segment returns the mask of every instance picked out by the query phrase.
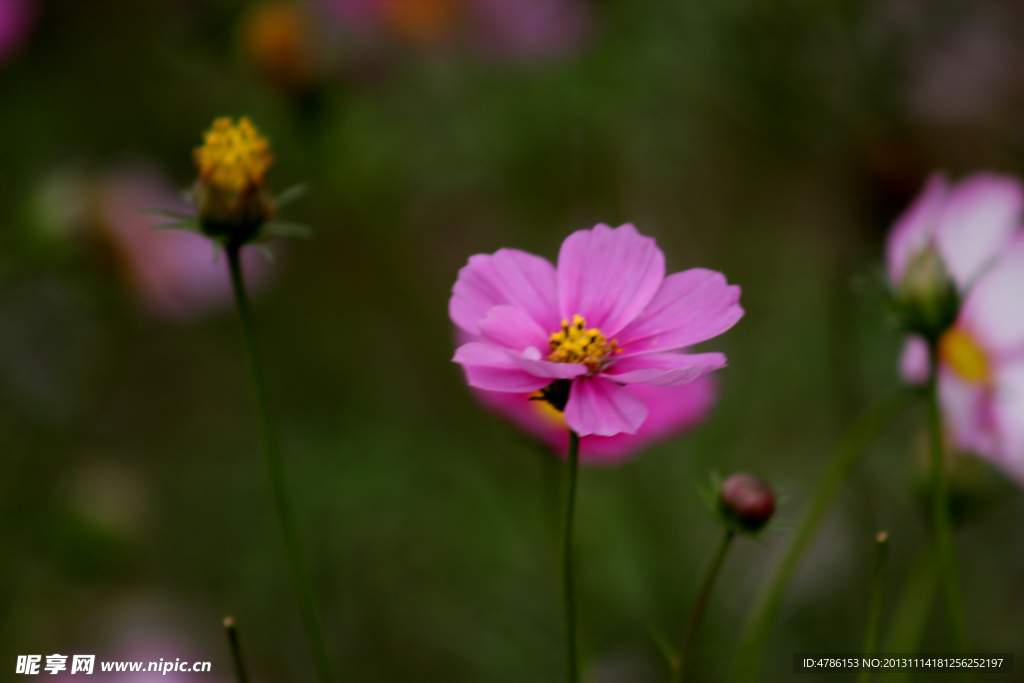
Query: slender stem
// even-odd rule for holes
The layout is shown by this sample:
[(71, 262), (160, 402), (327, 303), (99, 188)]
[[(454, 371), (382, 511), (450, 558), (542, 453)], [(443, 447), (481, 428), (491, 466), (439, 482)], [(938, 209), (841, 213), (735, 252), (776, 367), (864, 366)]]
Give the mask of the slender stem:
[(241, 653), (235, 620), (231, 617), (225, 617), (223, 623), (229, 643), (237, 683), (248, 683), (249, 679), (246, 671)]
[(914, 393), (905, 389), (896, 392), (871, 408), (854, 423), (838, 446), (824, 475), (818, 484), (788, 545), (777, 564), (772, 575), (759, 594), (748, 618), (738, 647), (731, 678), (734, 683), (751, 683), (758, 675), (763, 654), (770, 636), (773, 623), (780, 609), (787, 589), (805, 553), (839, 490), (862, 453), (880, 430), (914, 397)]
[[(887, 533), (881, 532), (876, 536), (875, 551), (875, 560), (870, 593), (867, 624), (863, 649), (863, 657), (870, 658), (876, 652), (882, 618), (888, 561), (889, 538)], [(873, 675), (873, 669), (864, 667), (858, 679), (858, 683), (870, 683)]]
[(275, 425), (271, 412), (256, 340), (254, 320), (245, 286), (240, 261), (239, 246), (229, 245), (226, 249), (233, 287), (241, 322), (261, 439), (276, 512), (283, 539), (301, 614), (310, 644), (318, 677), (322, 683), (330, 683), (333, 679), (332, 669), (320, 618), (316, 607), (310, 578), (303, 554), (292, 507), (288, 494), (281, 452)]
[(938, 402), (936, 349), (932, 348), (932, 375), (928, 387), (928, 425), (929, 429), (933, 530), (941, 580), (945, 595), (947, 610), (955, 647), (959, 653), (969, 653), (969, 642), (960, 591), (952, 525), (949, 507), (948, 492), (943, 453), (943, 438), (942, 420)]
[[(882, 652), (891, 653), (916, 653), (919, 648), (939, 585), (939, 577), (934, 558), (933, 549), (930, 544), (926, 550), (918, 553), (912, 564), (903, 583), (900, 596), (893, 610), (888, 635)], [(905, 683), (911, 679), (912, 669), (892, 669), (881, 673), (880, 680), (889, 683)]]
[(578, 683), (578, 672), (576, 618), (572, 545), (573, 527), (579, 456), (579, 437), (574, 431), (570, 431), (570, 437), (568, 457), (568, 472), (563, 551), (563, 586), (565, 625), (565, 638), (567, 683)]
[(677, 683), (682, 683), (685, 679), (688, 655), (702, 619), (718, 576), (732, 542), (736, 533), (734, 529), (730, 527), (725, 530), (703, 580), (687, 626), (681, 641), (680, 649), (678, 655), (673, 662), (673, 680)]

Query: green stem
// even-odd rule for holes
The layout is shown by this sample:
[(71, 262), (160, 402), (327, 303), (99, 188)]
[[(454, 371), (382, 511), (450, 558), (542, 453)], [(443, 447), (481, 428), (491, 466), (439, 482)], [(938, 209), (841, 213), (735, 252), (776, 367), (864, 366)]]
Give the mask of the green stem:
[(689, 651), (694, 640), (708, 603), (714, 586), (729, 549), (736, 533), (733, 528), (727, 528), (724, 533), (706, 573), (700, 589), (684, 634), (682, 638), (679, 652), (673, 663), (674, 674), (673, 679), (676, 683), (684, 683)]
[[(939, 583), (939, 578), (934, 559), (933, 550), (930, 545), (927, 550), (919, 553), (913, 562), (904, 581), (900, 596), (893, 610), (888, 634), (883, 651), (889, 653), (916, 653), (920, 645)], [(911, 679), (912, 669), (893, 669), (881, 672), (879, 679), (887, 683), (905, 683)]]
[(787, 589), (805, 553), (839, 490), (862, 453), (875, 436), (914, 396), (913, 392), (901, 389), (871, 408), (854, 423), (834, 453), (823, 478), (819, 482), (792, 538), (777, 564), (771, 577), (759, 594), (748, 618), (738, 646), (731, 679), (735, 683), (749, 683), (756, 680), (774, 621), (780, 609)]
[(225, 617), (223, 623), (229, 643), (237, 683), (248, 683), (249, 679), (246, 671), (241, 653), (235, 620), (231, 617)]
[(325, 638), (315, 603), (311, 582), (303, 555), (293, 511), (287, 491), (284, 468), (276, 429), (271, 412), (256, 339), (254, 320), (244, 282), (240, 261), (240, 245), (229, 245), (226, 249), (235, 298), (241, 322), (261, 439), (275, 508), (302, 617), (310, 644), (319, 680), (323, 683), (331, 683), (333, 676)]
[(958, 653), (969, 653), (969, 642), (960, 591), (952, 525), (949, 506), (948, 491), (943, 454), (943, 438), (942, 419), (938, 402), (936, 349), (932, 348), (933, 359), (931, 377), (928, 388), (928, 425), (929, 431), (933, 529), (940, 575), (945, 595), (947, 611), (954, 642)]
[[(875, 560), (869, 601), (868, 616), (863, 649), (863, 657), (870, 658), (876, 652), (882, 618), (888, 561), (889, 538), (887, 533), (881, 532), (876, 536), (875, 553)], [(870, 683), (873, 675), (873, 668), (863, 668), (858, 679), (858, 683)]]
[(573, 524), (579, 457), (579, 437), (574, 431), (570, 431), (568, 459), (568, 475), (563, 549), (563, 588), (565, 619), (565, 639), (567, 683), (578, 683), (578, 669), (576, 623), (576, 616), (572, 546)]

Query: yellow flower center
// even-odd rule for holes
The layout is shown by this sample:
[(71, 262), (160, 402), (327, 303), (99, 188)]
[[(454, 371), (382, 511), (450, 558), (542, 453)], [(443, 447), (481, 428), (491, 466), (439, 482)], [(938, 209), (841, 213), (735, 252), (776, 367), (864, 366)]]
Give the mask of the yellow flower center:
[(202, 179), (209, 184), (230, 192), (239, 193), (251, 186), (262, 184), (264, 176), (273, 161), (269, 141), (260, 134), (247, 117), (241, 117), (236, 125), (230, 117), (223, 117), (215, 120), (212, 127), (204, 134), (204, 144), (195, 150), (194, 157)]
[(990, 377), (990, 369), (988, 359), (985, 352), (968, 332), (958, 327), (953, 327), (943, 335), (939, 342), (938, 354), (940, 359), (959, 374), (963, 379), (969, 382), (986, 382)]
[(561, 321), (562, 329), (551, 334), (549, 341), (551, 352), (547, 360), (557, 362), (586, 364), (591, 371), (597, 371), (605, 359), (619, 350), (615, 340), (608, 341), (603, 333), (597, 328), (586, 329), (586, 324), (583, 316), (575, 315), (571, 324), (566, 320)]

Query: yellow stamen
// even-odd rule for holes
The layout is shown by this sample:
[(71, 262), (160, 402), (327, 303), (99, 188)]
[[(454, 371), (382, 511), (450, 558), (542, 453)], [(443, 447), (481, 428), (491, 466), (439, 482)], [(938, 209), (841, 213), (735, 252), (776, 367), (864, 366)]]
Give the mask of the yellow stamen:
[(988, 358), (985, 352), (968, 332), (959, 327), (953, 327), (943, 335), (939, 342), (938, 354), (940, 359), (959, 374), (963, 379), (969, 382), (986, 382), (990, 377), (990, 370)]
[(561, 321), (562, 329), (551, 334), (549, 341), (551, 352), (547, 359), (554, 362), (565, 362), (585, 364), (592, 371), (597, 371), (608, 357), (618, 351), (617, 343), (614, 339), (609, 342), (601, 331), (596, 328), (587, 329), (584, 317), (575, 314), (571, 325), (567, 320)]
[(211, 129), (204, 134), (204, 145), (195, 150), (194, 157), (202, 180), (223, 190), (239, 193), (248, 187), (262, 185), (265, 173), (273, 162), (269, 141), (260, 134), (247, 117), (241, 117), (236, 125), (230, 117), (223, 117), (215, 120)]

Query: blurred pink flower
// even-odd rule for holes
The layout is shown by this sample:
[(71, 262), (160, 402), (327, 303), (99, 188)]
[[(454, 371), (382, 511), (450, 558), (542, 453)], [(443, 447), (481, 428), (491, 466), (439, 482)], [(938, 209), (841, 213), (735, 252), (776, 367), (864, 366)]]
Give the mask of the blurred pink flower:
[(499, 57), (529, 59), (558, 57), (579, 49), (587, 39), (591, 29), (592, 19), (589, 7), (580, 0), (473, 0), (466, 3), (473, 29), (470, 39), (481, 52)]
[[(646, 419), (635, 434), (620, 433), (614, 436), (585, 436), (580, 439), (580, 460), (588, 464), (611, 465), (621, 463), (650, 444), (679, 434), (693, 428), (704, 420), (716, 400), (717, 391), (713, 376), (704, 376), (688, 384), (675, 386), (627, 385), (624, 389), (643, 402), (649, 411)], [(483, 404), (559, 453), (564, 454), (568, 447), (568, 429), (563, 415), (545, 401), (532, 400), (538, 393), (510, 393), (472, 389)]]
[(0, 0), (0, 64), (7, 61), (19, 52), (27, 42), (35, 22), (36, 8), (34, 0)]
[[(84, 650), (90, 654), (95, 654), (92, 675), (79, 671), (72, 675), (73, 655), (69, 654), (65, 663), (66, 669), (52, 679), (56, 683), (73, 683), (84, 675), (89, 676), (86, 680), (98, 683), (181, 683), (187, 681), (203, 680), (209, 683), (218, 683), (225, 679), (213, 672), (212, 662), (210, 671), (174, 671), (169, 667), (167, 673), (163, 672), (164, 662), (190, 667), (212, 659), (207, 655), (200, 654), (192, 644), (185, 639), (171, 633), (143, 628), (138, 631), (127, 631), (119, 636), (108, 651), (96, 651), (95, 646), (74, 648), (74, 654), (82, 654)], [(130, 665), (123, 671), (103, 671), (103, 663), (141, 663), (141, 670), (137, 672), (129, 671)], [(147, 671), (151, 662), (160, 667), (160, 671)], [(44, 656), (42, 663), (47, 663)]]
[(956, 325), (943, 336), (938, 345), (940, 401), (949, 430), (959, 448), (982, 456), (1024, 481), (1024, 235), (1020, 235), (1003, 253), (997, 263), (978, 280), (964, 300)]
[(641, 236), (631, 224), (614, 229), (601, 225), (571, 234), (561, 245), (557, 270), (548, 260), (516, 250), (502, 249), (492, 255), (476, 255), (461, 269), (449, 303), (449, 316), (469, 341), (458, 348), (453, 360), (463, 366), (469, 385), (478, 389), (522, 395), (541, 390), (549, 403), (563, 409), (566, 425), (581, 436), (637, 435), (652, 411), (647, 400), (626, 385), (677, 386), (687, 384), (727, 364), (722, 353), (687, 354), (679, 350), (721, 334), (742, 318), (739, 286), (729, 286), (721, 273), (695, 268), (665, 277), (664, 256), (652, 238)]
[[(887, 245), (889, 276), (895, 288), (901, 285), (909, 265), (924, 249), (934, 248), (962, 298), (952, 326), (942, 332), (937, 341), (939, 399), (948, 430), (958, 450), (979, 454), (1024, 479), (1024, 231), (1020, 230), (1024, 204), (1024, 188), (1016, 178), (979, 173), (950, 188), (942, 176), (933, 176), (920, 196), (895, 225)], [(908, 334), (900, 361), (900, 374), (907, 383), (922, 384), (929, 379), (931, 358), (926, 339)]]
[(561, 56), (580, 48), (590, 34), (593, 21), (591, 9), (585, 0), (321, 0), (358, 41), (373, 43), (388, 35), (416, 43), (435, 43), (459, 34), (480, 53), (510, 59), (539, 59)]
[[(886, 243), (887, 271), (891, 285), (898, 290), (915, 277), (920, 278), (920, 273), (908, 273), (914, 263), (922, 263), (921, 256), (930, 250), (937, 255), (942, 271), (951, 278), (960, 296), (964, 295), (976, 279), (994, 264), (999, 254), (1017, 233), (1024, 208), (1024, 187), (1016, 178), (988, 173), (977, 173), (951, 187), (943, 174), (934, 174), (914, 202), (895, 222)], [(908, 335), (900, 358), (900, 375), (910, 384), (922, 384), (928, 380), (929, 358), (926, 341), (917, 335)], [(940, 283), (919, 283), (919, 286), (939, 287)]]
[[(159, 175), (150, 171), (130, 171), (110, 174), (99, 183), (98, 221), (112, 244), (130, 284), (142, 306), (155, 316), (177, 320), (188, 320), (231, 304), (233, 295), (226, 262), (208, 238), (189, 231), (157, 229), (167, 218), (141, 213), (148, 208), (190, 213), (194, 210)], [(257, 290), (268, 282), (271, 269), (267, 258), (251, 246), (241, 253), (251, 288)]]
[(896, 221), (887, 239), (886, 250), (889, 280), (894, 287), (901, 286), (910, 264), (926, 249), (931, 247), (937, 250), (949, 274), (961, 292), (988, 266), (1017, 230), (1024, 205), (1024, 187), (1017, 178), (989, 173), (977, 173), (952, 186), (942, 174), (934, 174), (914, 202)]

